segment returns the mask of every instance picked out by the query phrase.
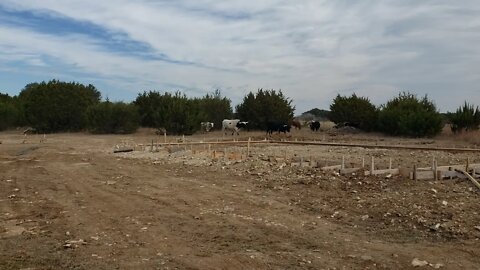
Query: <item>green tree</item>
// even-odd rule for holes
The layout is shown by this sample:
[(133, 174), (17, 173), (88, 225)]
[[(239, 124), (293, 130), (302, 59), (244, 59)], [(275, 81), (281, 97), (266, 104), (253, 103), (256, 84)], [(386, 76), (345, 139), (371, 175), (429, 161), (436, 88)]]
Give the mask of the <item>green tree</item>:
[(0, 131), (10, 128), (15, 126), (18, 121), (19, 115), (20, 114), (18, 108), (14, 105), (13, 101), (14, 100), (7, 96), (9, 95), (2, 97), (0, 93)]
[(206, 117), (200, 108), (200, 99), (188, 99), (185, 94), (178, 92), (171, 94), (167, 92), (161, 94), (155, 91), (149, 91), (138, 95), (134, 103), (138, 108), (140, 115), (141, 123), (143, 126), (159, 128), (165, 128), (169, 134), (191, 134), (200, 129), (200, 122)]
[(19, 96), (20, 101), (24, 107), (26, 120), (31, 126), (42, 132), (71, 131), (77, 131), (86, 127), (86, 111), (89, 106), (97, 104), (100, 100), (100, 93), (92, 84), (86, 85), (73, 82), (64, 82), (53, 80), (46, 82), (28, 84), (21, 92)]
[(440, 133), (442, 129), (442, 116), (437, 110), (435, 104), (425, 96), (421, 99), (419, 99), (413, 94), (403, 92), (399, 94), (399, 96), (392, 99), (382, 106), (379, 115), (379, 127), (380, 131), (393, 135), (416, 137), (434, 136)]
[(376, 125), (378, 116), (378, 110), (375, 105), (372, 104), (368, 98), (364, 97), (359, 97), (355, 94), (353, 94), (349, 97), (337, 95), (330, 106), (330, 114), (329, 116), (330, 120), (338, 124), (340, 123), (349, 122), (354, 126), (366, 131), (370, 131), (374, 129)]
[(251, 128), (264, 129), (267, 127), (267, 123), (272, 122), (289, 122), (293, 117), (295, 108), (292, 104), (292, 99), (285, 97), (281, 90), (277, 91), (273, 90), (268, 90), (258, 89), (257, 93), (250, 92), (244, 97), (242, 102), (236, 108), (237, 117), (243, 120), (248, 121)]
[(473, 130), (478, 130), (480, 123), (480, 111), (478, 107), (474, 108), (474, 105), (469, 104), (465, 101), (464, 105), (458, 108), (455, 113), (451, 113), (447, 114), (447, 116), (451, 124), (451, 129), (454, 133), (459, 132)]
[(212, 94), (207, 94), (200, 99), (198, 99), (200, 110), (200, 114), (202, 118), (201, 120), (205, 122), (206, 121), (214, 123), (214, 127), (221, 127), (222, 121), (225, 119), (229, 119), (232, 117), (233, 113), (231, 102), (228, 98), (221, 96), (221, 92), (219, 90), (215, 90)]
[(8, 128), (12, 128), (12, 127), (24, 125), (23, 109), (21, 105), (16, 96), (12, 97), (7, 94), (0, 93), (0, 130), (4, 130)]
[(139, 114), (136, 106), (132, 104), (127, 104), (120, 102), (113, 103), (108, 101), (105, 101), (89, 107), (86, 112), (87, 118), (87, 126), (89, 131), (93, 133), (127, 134), (135, 132), (139, 126), (140, 122)]

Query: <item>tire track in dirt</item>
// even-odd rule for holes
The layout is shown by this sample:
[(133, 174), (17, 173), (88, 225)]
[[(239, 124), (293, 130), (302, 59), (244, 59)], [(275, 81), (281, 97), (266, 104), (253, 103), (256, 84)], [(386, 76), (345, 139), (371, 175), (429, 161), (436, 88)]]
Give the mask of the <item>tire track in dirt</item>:
[[(17, 186), (21, 191), (21, 198), (34, 203), (24, 208), (0, 201), (2, 211), (16, 212), (19, 217), (26, 218), (37, 217), (45, 233), (39, 236), (23, 234), (6, 241), (2, 238), (3, 263), (10, 257), (18, 258), (17, 265), (24, 267), (107, 269), (115, 268), (140, 269), (171, 268), (188, 269), (299, 268), (308, 269), (335, 268), (352, 268), (409, 269), (412, 258), (416, 256), (416, 250), (421, 249), (423, 258), (433, 262), (441, 261), (447, 264), (446, 269), (470, 269), (479, 263), (471, 256), (479, 251), (475, 249), (462, 249), (460, 244), (450, 243), (452, 257), (445, 260), (442, 243), (393, 243), (357, 229), (318, 218), (315, 214), (297, 205), (289, 205), (291, 194), (259, 187), (254, 178), (234, 176), (224, 172), (202, 167), (186, 167), (180, 164), (153, 165), (147, 161), (123, 159), (99, 153), (73, 154), (63, 147), (59, 148), (42, 148), (26, 155), (39, 161), (18, 161), (14, 164), (2, 164), (0, 175), (3, 179), (15, 176)], [(65, 249), (63, 245), (65, 241), (83, 239), (87, 244)], [(12, 247), (23, 249), (30, 245), (33, 249), (22, 255)], [(33, 248), (41, 249), (36, 259)], [(7, 186), (7, 182), (1, 181), (2, 189)]]

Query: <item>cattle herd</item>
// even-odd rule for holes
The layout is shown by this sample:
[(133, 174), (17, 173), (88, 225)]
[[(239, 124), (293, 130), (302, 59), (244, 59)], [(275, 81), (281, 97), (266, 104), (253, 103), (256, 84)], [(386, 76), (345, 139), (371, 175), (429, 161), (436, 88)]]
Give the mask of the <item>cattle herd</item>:
[[(299, 129), (299, 131), (302, 127), (302, 122), (298, 120), (294, 119), (288, 123), (284, 122), (268, 122), (266, 131), (267, 135), (271, 135), (275, 132), (280, 133), (285, 133), (290, 132), (292, 128)], [(249, 130), (249, 121), (242, 121), (239, 119), (224, 119), (222, 122), (222, 132), (224, 136), (231, 132), (232, 135), (239, 135), (239, 130)], [(312, 131), (316, 132), (320, 130), (320, 121), (309, 121), (305, 123)], [(201, 122), (201, 131), (205, 133), (208, 132), (214, 128), (214, 122)]]

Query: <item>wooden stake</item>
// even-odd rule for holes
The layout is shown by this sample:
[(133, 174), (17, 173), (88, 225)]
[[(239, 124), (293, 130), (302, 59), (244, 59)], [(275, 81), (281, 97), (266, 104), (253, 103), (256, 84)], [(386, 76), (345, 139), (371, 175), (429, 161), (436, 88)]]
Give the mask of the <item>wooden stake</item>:
[(432, 167), (434, 180), (438, 180), (437, 162), (434, 158)]
[(247, 158), (250, 154), (250, 147), (251, 137), (248, 138), (247, 147)]
[(413, 166), (413, 180), (417, 181), (415, 180), (417, 180), (417, 166), (415, 163)]
[(362, 168), (366, 167), (365, 166), (365, 159), (366, 158), (362, 157)]
[(392, 158), (389, 158), (389, 169), (392, 169)]
[(372, 155), (371, 159), (370, 174), (370, 175), (374, 175), (375, 166), (374, 163), (374, 158)]

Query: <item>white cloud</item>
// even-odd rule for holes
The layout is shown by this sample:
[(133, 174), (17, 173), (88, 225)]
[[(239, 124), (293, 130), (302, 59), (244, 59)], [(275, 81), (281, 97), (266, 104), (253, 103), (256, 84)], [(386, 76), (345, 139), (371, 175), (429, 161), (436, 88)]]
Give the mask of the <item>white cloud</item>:
[[(31, 65), (45, 65), (44, 57), (55, 59), (75, 71), (93, 75), (119, 88), (134, 91), (162, 88), (171, 85), (183, 86), (189, 91), (211, 91), (216, 87), (228, 90), (226, 95), (237, 101), (248, 91), (261, 87), (283, 89), (286, 95), (294, 99), (300, 113), (312, 106), (327, 108), (335, 93), (347, 93), (351, 90), (370, 97), (372, 101), (382, 102), (401, 90), (417, 91), (421, 95), (426, 93), (437, 99), (439, 107), (451, 110), (468, 98), (479, 104), (480, 96), (469, 96), (479, 83), (480, 51), (477, 45), (480, 40), (480, 10), (474, 0), (459, 3), (448, 1), (324, 1), (308, 0), (297, 2), (276, 0), (260, 1), (217, 1), (213, 0), (159, 1), (103, 1), (81, 0), (61, 1), (5, 0), (1, 3), (12, 9), (37, 11), (50, 16), (61, 16), (98, 25), (120, 39), (126, 38), (151, 46), (154, 55), (167, 55), (171, 60), (192, 63), (194, 65), (183, 65), (112, 52), (92, 36), (41, 34), (29, 29), (0, 25), (0, 47), (16, 48), (7, 54), (0, 54), (0, 59), (15, 59)], [(449, 92), (446, 86), (466, 90), (453, 97), (446, 97)]]

